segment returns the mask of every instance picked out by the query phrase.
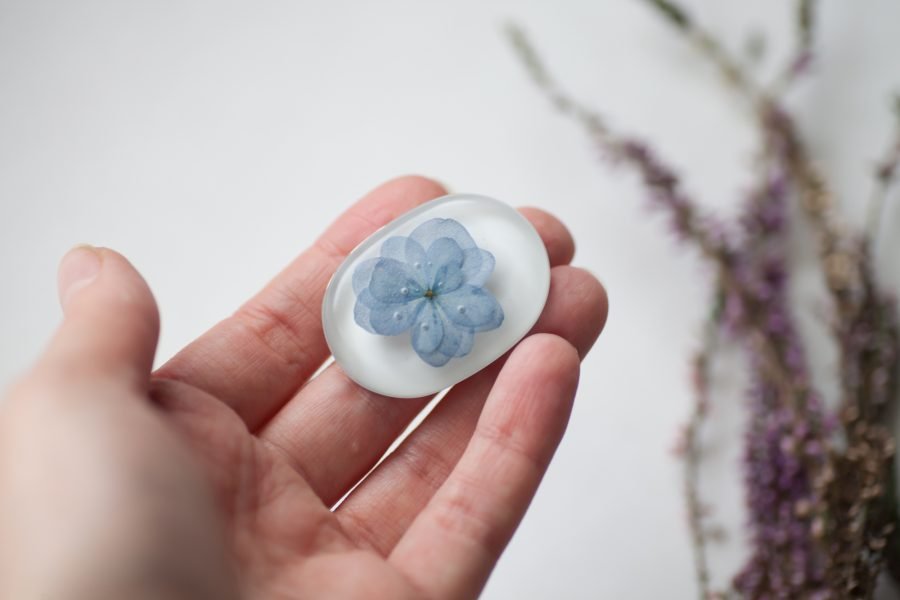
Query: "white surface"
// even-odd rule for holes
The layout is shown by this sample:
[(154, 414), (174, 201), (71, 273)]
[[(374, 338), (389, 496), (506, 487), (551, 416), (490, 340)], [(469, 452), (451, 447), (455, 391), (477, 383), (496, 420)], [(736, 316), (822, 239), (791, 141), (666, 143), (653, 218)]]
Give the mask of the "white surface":
[[(604, 110), (615, 124), (647, 135), (690, 176), (688, 187), (717, 209), (732, 214), (736, 196), (746, 187), (754, 137), (740, 107), (694, 53), (635, 0), (400, 2), (155, 2), (0, 0), (0, 330), (0, 383), (6, 384), (34, 358), (59, 318), (53, 280), (58, 257), (73, 244), (85, 242), (117, 248), (132, 259), (154, 288), (163, 313), (160, 361), (227, 314), (279, 270), (349, 203), (382, 180), (411, 171), (434, 176), (456, 190), (468, 190), (553, 210), (568, 223), (578, 241), (577, 263), (593, 270), (607, 285), (612, 305), (607, 330), (585, 364), (578, 400), (568, 432), (533, 506), (487, 587), (485, 598), (693, 598), (694, 588), (678, 468), (667, 452), (690, 403), (688, 363), (707, 300), (707, 274), (693, 253), (678, 251), (659, 217), (648, 214), (635, 182), (606, 169), (583, 134), (551, 109), (530, 83), (499, 33), (504, 19), (515, 18), (529, 29), (554, 71), (579, 97)], [(871, 165), (889, 139), (886, 95), (900, 83), (900, 4), (892, 0), (825, 1), (822, 71), (792, 98), (824, 168), (857, 223), (869, 190)], [(787, 48), (789, 2), (689, 1), (735, 48), (750, 28), (774, 27), (773, 55)], [(707, 467), (707, 490), (728, 526), (741, 522), (736, 456), (741, 422), (727, 410), (710, 442), (716, 455)], [(717, 581), (723, 581), (741, 560), (739, 533), (713, 557)], [(725, 403), (739, 406), (741, 381), (721, 365)], [(898, 283), (896, 260), (882, 259), (883, 271)], [(898, 243), (882, 244), (882, 257), (897, 256)], [(807, 265), (799, 276), (805, 283), (819, 280)], [(900, 216), (895, 205), (887, 212), (886, 227)]]
[[(452, 194), (420, 206), (376, 232), (354, 250), (336, 272), (330, 283), (323, 302), (323, 322), (325, 335), (335, 359), (351, 379), (375, 392), (399, 398), (421, 397), (438, 392), (472, 375), (491, 363), (515, 345), (532, 327), (542, 312), (550, 287), (550, 268), (543, 242), (530, 223), (515, 210), (499, 201), (472, 194)], [(408, 236), (416, 227), (433, 218), (453, 219), (465, 227), (478, 247), (494, 254), (495, 266), (484, 287), (494, 295), (503, 310), (504, 318), (500, 328), (475, 334), (473, 349), (465, 356), (451, 359), (447, 364), (436, 369), (418, 357), (412, 347), (409, 333), (387, 337), (368, 332), (355, 322), (353, 313), (356, 297), (352, 285), (353, 270), (363, 261), (378, 257), (383, 241), (392, 236)]]

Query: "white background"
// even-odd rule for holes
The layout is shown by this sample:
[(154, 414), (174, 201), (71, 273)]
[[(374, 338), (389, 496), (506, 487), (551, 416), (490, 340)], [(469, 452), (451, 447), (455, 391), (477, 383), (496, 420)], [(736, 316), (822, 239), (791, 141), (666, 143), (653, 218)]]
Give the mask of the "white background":
[[(277, 272), (347, 205), (387, 177), (414, 172), (435, 177), (453, 189), (551, 209), (567, 222), (578, 240), (576, 262), (597, 274), (610, 290), (611, 310), (607, 330), (586, 362), (572, 424), (534, 504), (484, 592), (486, 598), (691, 598), (695, 589), (681, 492), (680, 466), (668, 451), (690, 405), (688, 356), (695, 347), (707, 299), (708, 273), (694, 253), (679, 250), (660, 217), (649, 213), (634, 179), (603, 164), (581, 131), (551, 110), (523, 72), (500, 33), (505, 19), (515, 18), (529, 30), (555, 73), (577, 96), (607, 113), (612, 123), (651, 138), (688, 177), (688, 187), (710, 207), (729, 215), (748, 184), (754, 136), (741, 107), (690, 49), (635, 0), (570, 1), (202, 2), (0, 0), (0, 385), (5, 386), (33, 360), (60, 317), (55, 294), (56, 261), (71, 245), (84, 242), (116, 248), (131, 258), (155, 290), (163, 316), (160, 361), (223, 317)], [(790, 98), (852, 223), (860, 222), (871, 185), (872, 164), (889, 138), (888, 91), (900, 88), (900, 4), (888, 0), (824, 1), (823, 52), (816, 77)], [(729, 410), (718, 409), (705, 488), (731, 536), (714, 557), (715, 580), (723, 583), (740, 563), (739, 419)], [(695, 0), (687, 3), (735, 49), (751, 30), (771, 29), (770, 57), (787, 50), (789, 1)], [(737, 357), (727, 355), (717, 373), (720, 404), (741, 405)], [(798, 297), (812, 324), (828, 307), (815, 297), (817, 275), (800, 261)], [(897, 235), (880, 247), (882, 272), (898, 286)], [(900, 210), (891, 208), (884, 225), (896, 234)], [(825, 351), (817, 372), (832, 372), (834, 358)]]

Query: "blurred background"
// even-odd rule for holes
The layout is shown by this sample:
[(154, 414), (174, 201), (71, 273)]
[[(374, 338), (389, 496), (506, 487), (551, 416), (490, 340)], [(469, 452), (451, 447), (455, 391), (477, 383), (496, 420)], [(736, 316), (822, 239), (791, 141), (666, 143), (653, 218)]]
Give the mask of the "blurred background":
[[(611, 307), (607, 329), (586, 362), (572, 422), (541, 490), (484, 592), (484, 598), (688, 598), (696, 594), (679, 469), (670, 451), (691, 402), (689, 355), (697, 346), (708, 297), (709, 272), (694, 253), (680, 250), (631, 177), (607, 168), (581, 130), (555, 112), (532, 84), (503, 35), (503, 24), (513, 19), (529, 33), (554, 74), (575, 96), (604, 112), (616, 127), (647, 137), (686, 174), (687, 187), (712, 209), (731, 216), (748, 185), (755, 136), (749, 117), (706, 64), (642, 3), (635, 0), (571, 1), (206, 2), (0, 0), (0, 386), (5, 387), (32, 362), (59, 319), (54, 276), (59, 256), (76, 243), (110, 246), (127, 255), (148, 280), (159, 302), (163, 321), (159, 363), (237, 307), (307, 245), (342, 210), (376, 184), (400, 174), (418, 173), (437, 178), (453, 191), (474, 192), (553, 211), (568, 223), (578, 243), (576, 263), (593, 271), (608, 287)], [(862, 223), (873, 168), (890, 135), (889, 93), (900, 89), (900, 4), (889, 0), (821, 3), (820, 62), (790, 101), (852, 224)], [(738, 461), (742, 381), (737, 354), (725, 356), (716, 372), (716, 424), (708, 439), (711, 455), (704, 465), (703, 489), (728, 533), (712, 553), (714, 581), (724, 583), (743, 559)], [(791, 2), (687, 0), (683, 3), (737, 51), (757, 32), (768, 32), (764, 73), (790, 48)], [(811, 328), (823, 317), (816, 273), (799, 276), (798, 298), (808, 309)], [(900, 285), (897, 235), (883, 236), (881, 268), (894, 290)], [(819, 355), (819, 375), (834, 373), (833, 355)], [(898, 222), (900, 209), (889, 205), (885, 221)]]

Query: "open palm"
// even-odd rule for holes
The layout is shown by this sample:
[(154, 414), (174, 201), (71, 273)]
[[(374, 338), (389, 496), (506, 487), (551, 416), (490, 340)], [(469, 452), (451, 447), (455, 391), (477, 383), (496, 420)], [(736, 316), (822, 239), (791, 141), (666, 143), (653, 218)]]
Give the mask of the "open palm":
[[(436, 182), (406, 176), (383, 185), (348, 210), (325, 233), (255, 297), (150, 375), (158, 328), (155, 302), (140, 277), (121, 256), (103, 249), (100, 276), (82, 288), (62, 282), (66, 319), (43, 359), (12, 393), (0, 423), (0, 582), (3, 598), (64, 585), (67, 598), (120, 593), (129, 586), (163, 589), (165, 597), (327, 598), (465, 598), (477, 595), (525, 511), (565, 429), (577, 383), (579, 362), (601, 331), (607, 311), (604, 289), (588, 272), (568, 266), (574, 250), (570, 235), (556, 219), (536, 209), (522, 209), (543, 238), (553, 267), (549, 300), (531, 334), (503, 359), (451, 389), (422, 422), (381, 464), (377, 463), (431, 399), (396, 400), (359, 388), (334, 363), (321, 370), (329, 355), (321, 329), (320, 308), (326, 282), (347, 253), (373, 231), (418, 204), (446, 193)], [(39, 561), (47, 544), (72, 548), (78, 568), (66, 566), (67, 552), (55, 552), (51, 568)], [(153, 576), (110, 577), (120, 563), (128, 573), (149, 569)], [(98, 583), (90, 577), (92, 569), (105, 572)], [(61, 572), (58, 583), (42, 572)], [(61, 492), (66, 498), (64, 512), (56, 500)], [(28, 572), (44, 582), (28, 581)]]

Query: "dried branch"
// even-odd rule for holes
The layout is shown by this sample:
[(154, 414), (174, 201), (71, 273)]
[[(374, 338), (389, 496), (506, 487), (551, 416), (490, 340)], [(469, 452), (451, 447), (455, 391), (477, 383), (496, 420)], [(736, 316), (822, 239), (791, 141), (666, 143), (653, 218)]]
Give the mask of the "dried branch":
[(774, 98), (782, 97), (800, 77), (809, 71), (809, 67), (813, 60), (813, 52), (815, 28), (818, 4), (818, 0), (796, 0), (795, 15), (795, 46), (791, 55), (782, 68), (777, 78), (769, 88), (769, 95)]
[(894, 98), (894, 115), (896, 120), (894, 134), (890, 144), (884, 155), (877, 164), (875, 175), (875, 186), (869, 203), (867, 223), (867, 234), (873, 247), (877, 239), (884, 206), (890, 191), (897, 181), (900, 168), (900, 94)]
[(722, 299), (723, 295), (717, 285), (716, 297), (712, 303), (713, 308), (704, 327), (701, 346), (693, 360), (694, 378), (694, 402), (690, 418), (684, 430), (684, 488), (694, 559), (695, 573), (698, 584), (700, 600), (706, 600), (712, 596), (710, 588), (710, 576), (706, 546), (708, 536), (706, 520), (707, 508), (700, 496), (700, 477), (703, 452), (700, 437), (700, 433), (709, 411), (709, 403), (710, 365), (715, 354), (715, 348), (722, 317)]

